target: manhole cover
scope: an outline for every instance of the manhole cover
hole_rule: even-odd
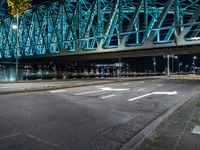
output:
[[[192,132],[194,134],[199,134],[200,136],[200,126],[195,126],[195,127]]]

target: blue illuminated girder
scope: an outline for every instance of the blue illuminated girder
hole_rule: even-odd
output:
[[[200,2],[196,0],[112,0],[83,0],[64,0],[62,1],[55,1],[42,4],[33,7],[22,16],[19,19],[19,36],[16,35],[16,30],[12,29],[12,25],[16,23],[16,19],[10,16],[2,19],[0,19],[0,58],[11,58],[16,56],[16,49],[18,49],[18,56],[21,57],[41,56],[50,55],[54,56],[61,55],[66,55],[85,54],[106,52],[115,51],[122,51],[146,48],[178,46],[194,44],[200,44],[200,20],[199,16],[200,12]],[[19,47],[17,48],[16,43],[18,37],[19,41]]]

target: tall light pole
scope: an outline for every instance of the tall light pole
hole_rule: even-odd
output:
[[[173,73],[175,73],[174,60],[178,60],[178,56],[174,56],[172,60],[172,69]]]
[[[172,59],[172,65],[171,63],[172,67],[172,74],[174,74],[174,58],[175,56],[173,54]]]
[[[23,15],[23,13],[31,7],[31,1],[33,0],[7,0],[8,7],[10,7],[10,14],[15,18],[16,16],[17,24],[14,28],[16,29],[16,57],[15,55],[16,59],[16,82],[18,79],[18,59],[19,43],[19,16]]]
[[[168,53],[167,58],[167,75],[169,78],[170,74],[170,66],[169,61],[170,57]]]
[[[179,74],[180,74],[182,63],[179,63]]]
[[[121,57],[119,57],[119,70],[118,74],[119,72],[118,77],[122,76],[121,75],[121,63],[122,65],[121,61]]]
[[[14,73],[16,73],[15,77],[16,75],[16,81],[18,81],[18,57],[19,43],[18,34],[19,36],[19,26],[18,19],[19,21],[18,17],[19,19],[18,14],[18,10],[17,13],[17,17],[16,18],[17,22],[16,26],[14,23],[12,26],[13,29],[16,30],[16,48],[15,46],[16,50],[16,56],[15,54],[16,63],[16,72]]]
[[[153,59],[154,72],[155,74],[156,72],[156,60],[155,55]]]
[[[193,70],[195,76],[195,61],[197,58],[195,55],[193,58]]]
[[[189,65],[186,65],[185,68],[185,72],[187,72],[187,67],[188,69]]]

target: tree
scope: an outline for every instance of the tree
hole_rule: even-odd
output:
[[[15,30],[16,28],[16,82],[18,79],[18,55],[19,45],[19,41],[18,41],[19,39],[18,34],[19,36],[18,32],[19,34],[19,16],[23,15],[23,13],[31,7],[31,1],[33,0],[7,0],[7,3],[10,8],[9,10],[10,14],[14,17],[16,17],[17,23]]]
[[[23,15],[24,12],[31,7],[31,1],[33,0],[7,0],[8,5],[10,8],[10,14],[14,16],[15,17]]]

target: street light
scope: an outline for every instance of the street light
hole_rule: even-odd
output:
[[[155,55],[153,59],[154,72],[155,74],[156,72],[156,60]]]
[[[179,63],[179,74],[180,72],[180,68],[181,70],[182,63]]]
[[[15,29],[16,29],[16,82],[18,79],[18,59],[19,43],[19,17],[27,10],[31,7],[31,1],[33,0],[7,0],[8,4],[7,2],[10,12],[10,14],[15,18],[16,16],[16,25],[13,25],[12,28]]]
[[[18,25],[13,24],[12,27],[15,31],[18,27],[16,26]]]
[[[195,76],[195,61],[197,58],[195,55],[193,58],[193,70]]]
[[[178,59],[178,56],[174,56],[173,58],[172,56],[172,73],[175,73],[174,60],[175,58],[175,60]]]
[[[187,67],[188,69],[189,65],[186,65],[185,68],[185,72],[187,72]]]
[[[18,39],[19,41],[18,36],[18,31],[19,33],[18,26],[18,15],[17,18],[17,25],[13,24],[12,27],[15,31],[16,29],[16,82],[18,79],[18,53],[19,43]]]

